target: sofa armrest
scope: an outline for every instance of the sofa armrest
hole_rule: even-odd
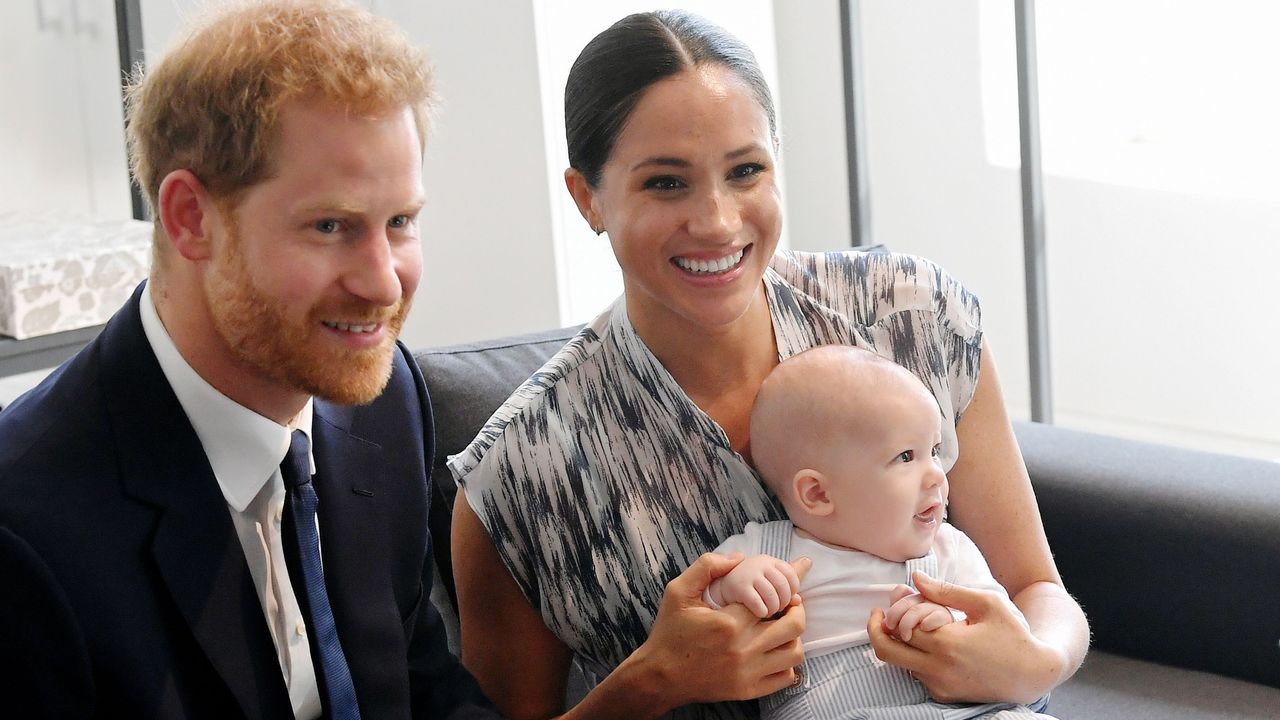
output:
[[[1133,657],[1241,678],[1280,687],[1280,463],[1172,448],[1032,423],[1015,423],[1015,430],[1035,489],[1048,538],[1064,582],[1089,615],[1094,647]]]

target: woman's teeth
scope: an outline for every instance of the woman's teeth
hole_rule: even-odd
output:
[[[674,262],[681,268],[689,272],[697,274],[714,274],[723,272],[737,265],[741,260],[745,252],[745,247],[732,254],[715,260],[704,261],[700,260],[693,260],[679,257],[674,258]]]

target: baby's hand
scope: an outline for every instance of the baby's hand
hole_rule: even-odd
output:
[[[901,641],[908,642],[914,630],[932,631],[952,622],[956,619],[949,608],[927,601],[919,593],[904,585],[898,585],[891,592],[890,598],[892,603],[885,615],[885,626],[888,631],[896,635]]]
[[[744,605],[759,618],[769,618],[788,606],[799,587],[799,575],[791,563],[766,555],[755,555],[744,560],[725,576],[714,581],[708,589],[708,595],[716,604],[722,607],[735,602]]]

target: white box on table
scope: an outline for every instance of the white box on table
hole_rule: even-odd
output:
[[[105,323],[126,300],[138,283],[147,277],[150,267],[152,223],[135,220],[101,221],[68,219],[49,215],[0,211],[0,334],[21,339]]]

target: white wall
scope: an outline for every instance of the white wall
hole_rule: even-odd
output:
[[[778,102],[785,110],[781,118],[781,160],[789,182],[785,202],[784,224],[792,248],[813,251],[850,248],[851,236],[845,134],[843,64],[838,0],[809,0],[802,2],[774,1],[778,79],[774,89]]]
[[[427,50],[436,69],[441,104],[438,121],[429,138],[424,173],[427,203],[421,222],[425,261],[424,278],[403,337],[411,347],[454,343],[561,326],[551,215],[552,195],[564,191],[549,184],[543,147],[542,102],[532,4],[528,0],[504,2],[416,2],[381,0],[373,4],[374,10],[396,21]]]
[[[1049,303],[1055,400],[1059,424],[1138,438],[1265,457],[1280,457],[1280,384],[1273,375],[1280,348],[1271,279],[1280,262],[1280,207],[1275,201],[1225,199],[1139,189],[1050,175],[1045,184]],[[915,3],[862,2],[867,60],[867,100],[874,232],[878,241],[937,259],[982,296],[987,333],[998,355],[1006,393],[1015,415],[1027,415],[1026,366],[1018,171],[991,166],[984,153],[978,3],[934,1]]]
[[[4,100],[0,108],[0,209],[58,213],[67,216],[100,219],[124,219],[131,216],[123,133],[122,101],[117,79],[119,74],[114,11],[106,0],[53,1],[4,3],[0,8],[0,66],[6,70],[2,82]]]

